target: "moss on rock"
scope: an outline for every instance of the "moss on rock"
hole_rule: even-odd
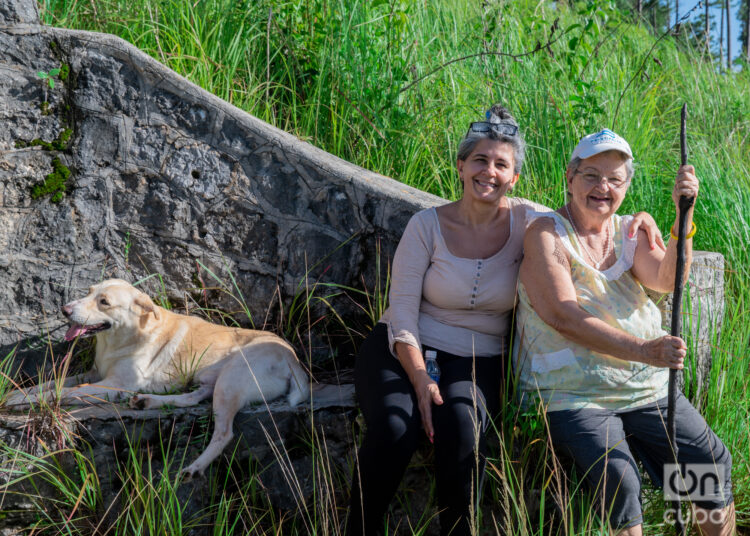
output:
[[[64,151],[67,147],[67,145],[73,133],[73,130],[69,128],[65,128],[60,132],[55,140],[48,142],[40,138],[37,138],[29,142],[21,139],[15,141],[15,148],[22,148],[34,146],[38,146],[45,150],[50,151],[56,150],[59,151]]]
[[[52,161],[53,171],[45,177],[44,183],[35,185],[32,189],[31,194],[32,199],[37,199],[52,193],[51,202],[58,203],[62,200],[67,189],[66,184],[71,174],[70,169],[62,163],[57,156]]]

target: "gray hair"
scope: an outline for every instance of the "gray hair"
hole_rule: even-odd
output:
[[[458,160],[465,161],[470,155],[481,140],[485,139],[489,139],[509,144],[513,148],[514,162],[514,173],[518,174],[521,170],[525,156],[526,144],[519,129],[515,135],[511,136],[497,133],[491,130],[487,132],[476,132],[469,130],[460,143],[458,147],[457,156]],[[497,123],[501,122],[518,126],[517,122],[507,109],[500,105],[494,104],[487,113],[487,122],[493,123]]]
[[[620,155],[621,154],[624,158],[626,169],[626,180],[630,181],[634,175],[634,162],[633,158],[626,155],[617,151]],[[572,157],[568,163],[566,169],[566,175],[570,173],[575,173],[578,169],[582,160],[580,157]]]

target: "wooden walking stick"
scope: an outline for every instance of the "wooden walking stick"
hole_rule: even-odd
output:
[[[694,199],[682,195],[679,200],[678,234],[675,284],[672,303],[671,336],[681,336],[681,314],[682,296],[684,284],[684,270],[686,258],[685,245],[687,230],[687,213],[694,203]],[[678,447],[676,441],[676,425],[674,413],[677,392],[676,375],[678,370],[670,368],[668,392],[668,412],[667,421],[668,435],[676,466],[679,468],[678,457]],[[681,113],[680,145],[681,149],[681,165],[687,165],[686,119],[687,107],[684,103]],[[675,511],[675,524],[677,535],[686,536],[686,528],[682,518],[679,498],[672,501],[672,507]]]

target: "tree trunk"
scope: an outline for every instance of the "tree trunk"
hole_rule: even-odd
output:
[[[642,0],[636,0],[636,10],[639,16],[642,14]]]
[[[709,6],[709,2],[710,1],[706,0],[705,5],[705,32],[706,50],[710,57],[710,25]]]
[[[720,71],[723,67],[723,47],[724,29],[725,15],[724,11],[725,7],[725,3],[721,1],[720,22],[719,49],[719,63]]]
[[[745,31],[745,47],[746,61],[749,67],[750,65],[750,0],[747,0],[746,4],[746,8]]]
[[[726,21],[727,29],[727,70],[731,71],[732,60],[731,51],[731,20],[730,1],[726,0],[726,13],[727,17]]]
[[[675,0],[675,17],[674,21],[675,27],[678,23],[679,17],[679,0]]]

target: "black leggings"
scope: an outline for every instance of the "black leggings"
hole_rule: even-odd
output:
[[[378,324],[362,346],[355,364],[355,384],[357,399],[366,422],[366,433],[358,454],[358,461],[353,480],[347,534],[378,534],[384,526],[384,515],[423,433],[416,394],[401,364],[389,351],[386,325]],[[441,369],[440,390],[444,402],[441,406],[433,405],[434,442],[438,506],[440,510],[441,534],[461,535],[470,533],[472,506],[476,508],[484,470],[486,450],[485,432],[491,415],[496,413],[499,402],[499,391],[504,361],[501,357],[461,357],[438,351],[438,363]]]

